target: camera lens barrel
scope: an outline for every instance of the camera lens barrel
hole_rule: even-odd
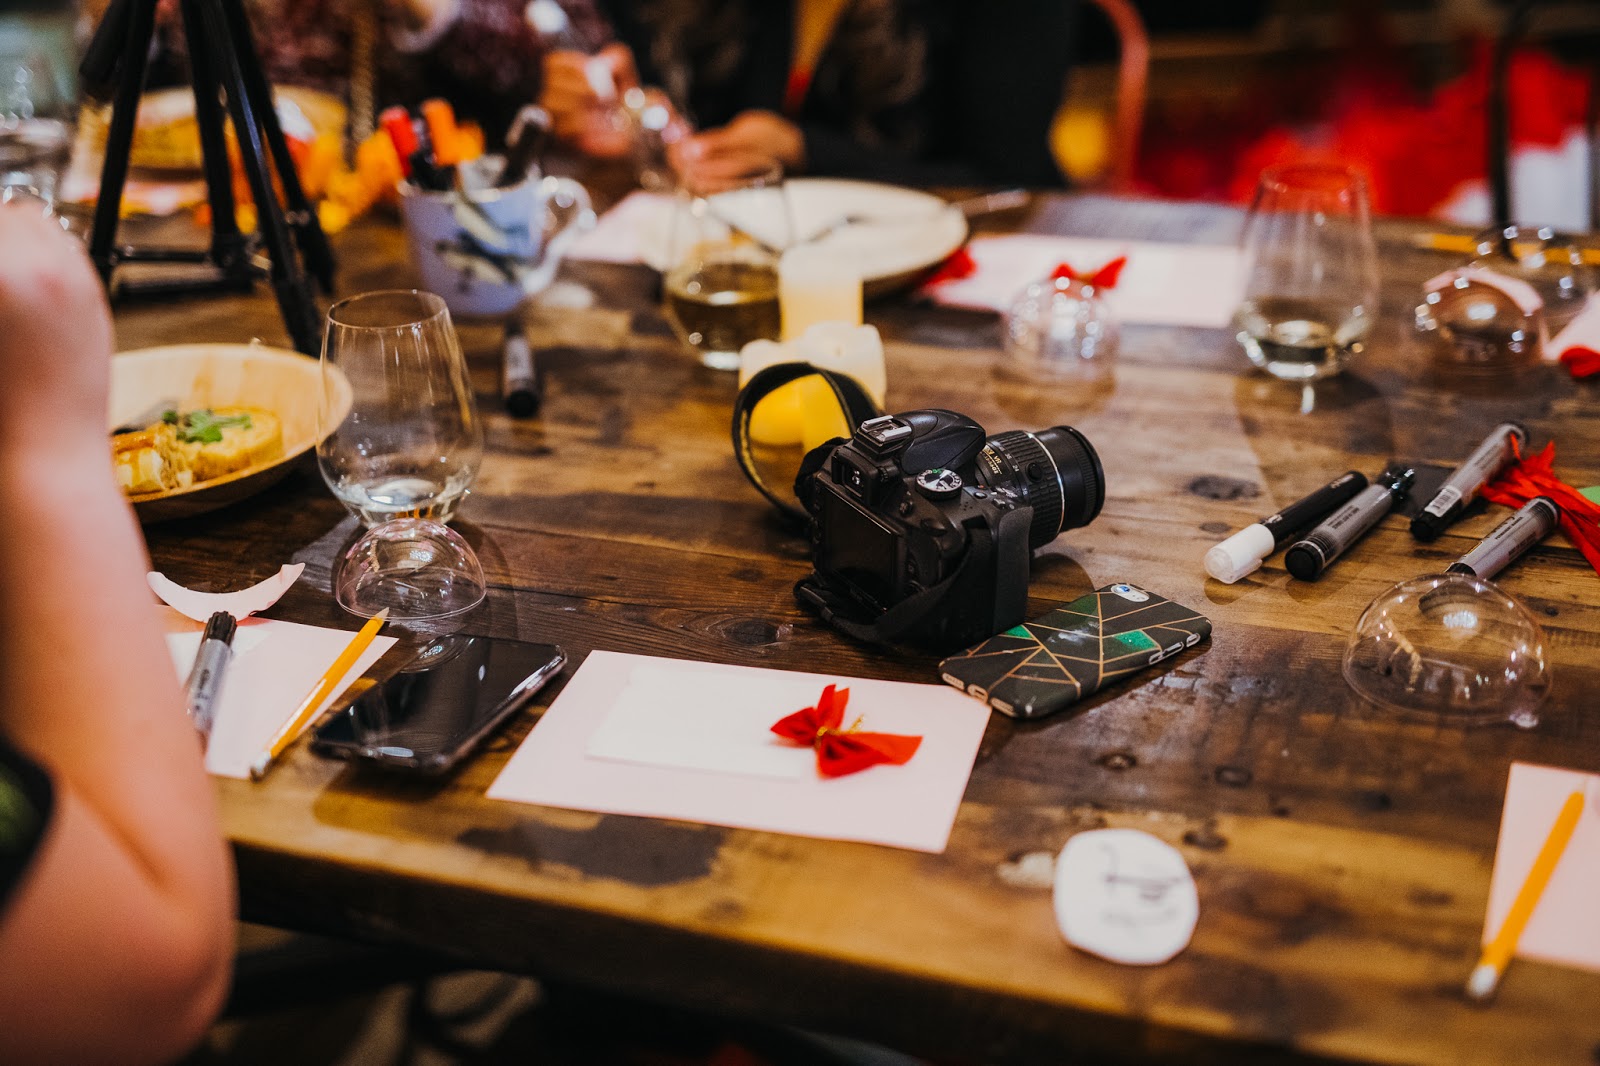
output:
[[[1058,426],[1036,432],[1010,431],[990,436],[977,464],[978,481],[986,487],[1009,490],[1034,509],[1029,544],[1036,549],[1048,543],[1063,531],[1088,525],[1099,514],[1104,502],[1104,476],[1100,461],[1088,439],[1072,427]]]

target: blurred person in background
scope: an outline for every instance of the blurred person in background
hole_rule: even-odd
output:
[[[544,49],[525,17],[526,0],[243,0],[264,70],[271,84],[303,86],[347,99],[353,77],[374,77],[378,107],[396,103],[414,105],[431,96],[449,99],[461,116],[481,121],[492,136],[503,130],[517,110],[537,95]],[[163,0],[158,8],[158,50],[150,84],[183,80],[187,64],[187,46],[175,0]],[[603,29],[587,0],[565,0],[574,22],[596,33]],[[86,0],[86,14],[97,25],[109,0]],[[374,55],[360,55],[364,31],[374,31]],[[376,70],[363,69],[370,58]]]
[[[185,714],[155,606],[143,579],[149,564],[131,511],[114,480],[106,431],[111,325],[102,287],[82,247],[37,209],[21,201],[0,208],[0,410],[0,482],[9,487],[8,528],[18,555],[0,586],[0,1060],[8,1063],[136,1066],[171,1061],[198,1042],[221,1006],[229,978],[235,914],[232,874],[198,740]]]
[[[713,180],[718,172],[746,169],[752,155],[780,163],[787,171],[917,184],[1060,184],[1062,178],[1049,152],[1048,131],[1063,94],[1072,56],[1077,5],[1069,0],[995,0],[981,5],[949,0],[595,0],[614,36],[594,57],[557,49],[545,56],[541,104],[554,116],[556,136],[592,156],[621,157],[629,147],[607,115],[609,103],[596,91],[593,64],[599,63],[620,92],[639,84],[659,86],[698,133],[678,143],[675,163]]]

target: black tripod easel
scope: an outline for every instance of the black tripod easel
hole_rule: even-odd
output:
[[[156,0],[112,0],[82,63],[83,83],[88,94],[112,101],[112,112],[90,244],[90,254],[112,297],[160,297],[209,292],[249,290],[263,273],[269,275],[290,337],[298,350],[315,356],[320,349],[320,319],[311,279],[331,294],[335,262],[320,224],[299,183],[240,0],[179,0],[191,64],[195,109],[211,216],[211,244],[206,250],[118,246],[118,226],[137,114],[155,30]],[[237,225],[224,126],[225,109],[232,122],[259,221],[255,234],[243,234]],[[116,280],[117,267],[126,263],[187,264],[182,277]],[[263,246],[271,263],[265,271],[257,265],[255,252]],[[283,193],[282,205],[273,187],[274,174]]]

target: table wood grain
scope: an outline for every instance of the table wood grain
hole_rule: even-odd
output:
[[[406,784],[294,749],[265,783],[217,782],[249,918],[442,951],[470,961],[699,1008],[865,1037],[948,1062],[1180,1061],[1184,1062],[1600,1063],[1600,975],[1517,961],[1492,1008],[1470,1007],[1460,990],[1478,950],[1507,770],[1513,759],[1600,771],[1600,710],[1595,709],[1600,580],[1560,536],[1535,550],[1502,580],[1546,627],[1556,682],[1538,729],[1459,729],[1400,721],[1359,704],[1339,676],[1343,645],[1365,603],[1396,579],[1441,569],[1504,515],[1473,514],[1432,546],[1417,545],[1393,516],[1314,584],[1289,581],[1278,559],[1234,587],[1205,580],[1199,558],[1214,541],[1352,466],[1373,474],[1389,458],[1450,466],[1507,417],[1558,443],[1558,470],[1578,486],[1600,482],[1600,411],[1593,388],[1545,371],[1511,389],[1472,393],[1435,379],[1407,324],[1421,282],[1451,260],[1409,248],[1413,224],[1380,223],[1384,285],[1379,330],[1350,374],[1318,388],[1308,414],[1300,391],[1252,373],[1225,331],[1126,327],[1113,393],[1096,398],[996,382],[996,318],[893,300],[868,309],[888,339],[890,410],[946,405],[996,431],[1071,422],[1094,441],[1109,485],[1102,517],[1039,552],[1031,594],[1035,612],[1113,580],[1135,580],[1210,616],[1214,639],[1161,669],[1042,723],[992,720],[944,855],[492,802],[482,793],[534,722],[530,714],[442,786]],[[577,662],[592,648],[931,683],[933,657],[851,644],[796,607],[789,589],[807,570],[805,543],[782,528],[736,470],[726,438],[734,379],[699,367],[675,343],[655,306],[652,276],[638,268],[578,264],[562,276],[595,294],[592,308],[533,314],[528,332],[549,373],[543,419],[516,423],[498,412],[493,324],[460,324],[488,431],[487,459],[458,525],[483,557],[492,591],[475,630],[563,643]],[[1060,940],[1035,856],[1053,856],[1074,832],[1107,825],[1143,828],[1181,849],[1197,876],[1202,913],[1192,947],[1164,967],[1123,968],[1074,951]],[[307,462],[280,485],[225,512],[146,529],[155,565],[183,583],[231,589],[303,560],[308,572],[275,616],[354,627],[330,602],[328,568],[355,528]],[[1060,196],[990,225],[1050,232],[1202,242],[1231,242],[1241,219],[1220,207]],[[266,288],[251,296],[119,311],[120,345],[285,338]],[[343,292],[411,284],[398,229],[380,220],[356,226],[338,239]]]

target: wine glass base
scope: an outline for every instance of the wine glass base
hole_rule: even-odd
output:
[[[390,621],[441,632],[450,630],[462,617],[485,601],[487,588],[482,568],[473,550],[459,534],[439,522],[423,519],[399,519],[379,525],[358,538],[341,558],[334,579],[335,599],[346,611],[369,618],[387,609]]]

